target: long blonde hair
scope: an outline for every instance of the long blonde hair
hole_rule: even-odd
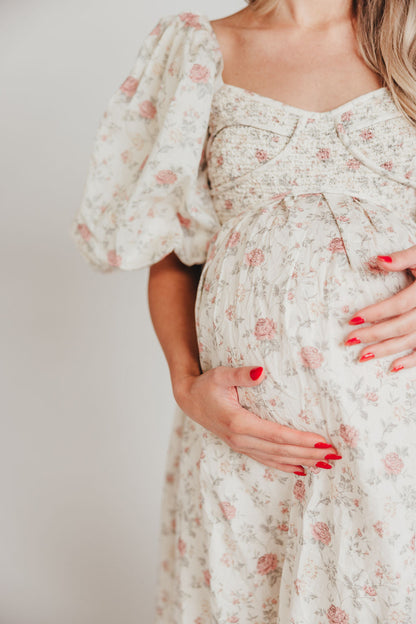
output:
[[[384,85],[388,88],[397,107],[410,122],[416,126],[416,0],[352,0],[352,18],[360,52],[368,67],[381,77]],[[245,0],[252,10],[259,15],[263,15],[274,9],[278,4],[280,0]]]

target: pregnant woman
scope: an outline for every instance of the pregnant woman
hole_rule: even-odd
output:
[[[132,69],[110,100],[99,126],[82,203],[70,233],[84,256],[99,271],[149,268],[149,303],[153,323],[168,363],[177,406],[168,453],[162,510],[156,624],[412,624],[416,623],[416,319],[416,4],[414,0],[256,0],[236,13],[212,22],[203,14],[191,11],[163,16],[144,40]]]

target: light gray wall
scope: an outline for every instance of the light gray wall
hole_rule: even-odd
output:
[[[165,459],[174,404],[171,392],[168,369],[150,321],[147,302],[147,270],[106,275],[93,272],[68,238],[68,228],[79,203],[98,120],[109,98],[129,70],[142,39],[162,15],[188,10],[204,11],[213,20],[245,7],[244,1],[195,0],[190,4],[170,0],[140,3],[132,0],[36,0],[2,0],[0,7],[0,146],[2,227],[0,244],[2,301],[0,307],[1,345],[1,399],[0,624],[151,624],[153,613],[159,516]]]

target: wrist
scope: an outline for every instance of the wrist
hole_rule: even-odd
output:
[[[196,369],[188,370],[180,372],[176,371],[175,375],[171,375],[171,380],[173,395],[178,406],[185,411],[185,407],[190,396],[190,389],[196,378],[198,378],[201,374],[200,368]]]

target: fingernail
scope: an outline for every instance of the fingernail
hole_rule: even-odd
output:
[[[337,460],[342,458],[342,456],[340,455],[338,455],[331,453],[324,456],[325,459]]]
[[[327,443],[321,442],[317,442],[314,446],[315,448],[322,449],[330,448],[332,445]]]
[[[369,352],[364,354],[359,358],[359,360],[360,362],[368,360],[373,358],[376,356],[373,353]]]
[[[251,379],[256,380],[260,377],[263,371],[263,367],[256,367],[250,371],[250,375]]]
[[[392,262],[392,258],[389,256],[377,256],[377,258],[385,262],[390,262],[388,263]]]
[[[331,469],[332,467],[333,466],[327,463],[322,461],[318,461],[316,464],[316,468],[317,467],[328,469]]]
[[[399,365],[394,367],[391,369],[391,372],[396,372],[404,368],[404,366],[403,365]]]
[[[359,316],[355,316],[357,317],[353,317],[349,322],[349,324],[354,325],[356,325],[361,324],[365,322],[365,319]]]
[[[351,345],[362,343],[360,339],[356,337],[353,337],[349,339],[344,343],[346,346]]]
[[[301,476],[306,476],[306,473],[305,472],[295,471],[294,470],[294,474]]]

